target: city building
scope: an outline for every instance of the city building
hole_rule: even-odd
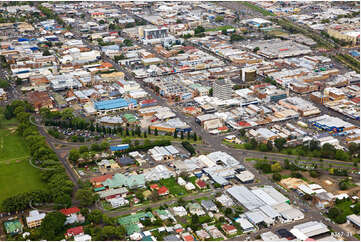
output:
[[[220,98],[218,99],[224,100],[231,99],[232,97],[232,85],[230,82],[230,81],[223,79],[219,80],[216,80],[213,85],[213,97]]]

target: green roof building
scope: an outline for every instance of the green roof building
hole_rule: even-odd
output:
[[[126,228],[127,235],[132,235],[133,233],[137,233],[141,232],[141,230],[137,224],[128,224],[130,225],[125,225],[125,230]]]
[[[19,234],[23,232],[23,226],[20,221],[21,220],[15,219],[17,220],[13,220],[4,222],[5,232],[8,234],[12,235]]]
[[[138,224],[141,219],[150,218],[152,220],[155,218],[151,212],[141,212],[139,213],[134,214],[119,218],[118,221],[119,224],[125,226],[132,224]]]
[[[124,114],[123,117],[125,120],[125,122],[132,124],[130,123],[135,123],[137,120],[137,118],[132,114]]]
[[[116,173],[111,179],[108,179],[102,183],[105,186],[111,188],[116,188],[124,186],[129,188],[130,189],[140,188],[145,186],[145,179],[144,174],[134,175],[126,176],[120,173]]]

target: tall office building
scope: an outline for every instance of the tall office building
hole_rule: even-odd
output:
[[[231,99],[232,93],[232,84],[231,82],[227,80],[222,79],[220,80],[216,80],[213,85],[213,96],[223,100]]]

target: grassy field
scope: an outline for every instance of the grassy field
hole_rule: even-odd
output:
[[[40,177],[39,170],[33,167],[29,164],[28,159],[26,159],[19,162],[13,162],[10,164],[0,164],[0,205],[4,199],[13,195],[24,192],[32,191],[38,189],[45,188],[45,184],[41,181]]]
[[[28,159],[30,156],[23,139],[15,133],[17,122],[15,119],[8,120],[4,119],[0,109],[0,185],[0,205],[3,200],[12,195],[37,189],[43,188],[46,186],[41,182],[40,175],[40,171],[29,164]]]

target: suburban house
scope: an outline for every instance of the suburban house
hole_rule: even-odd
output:
[[[203,180],[199,179],[196,181],[196,185],[199,189],[203,189],[207,187],[207,185]]]
[[[45,218],[46,214],[44,213],[39,213],[39,211],[37,210],[33,210],[29,212],[29,216],[25,218],[27,219],[26,220],[28,228],[33,228],[41,225],[42,220]]]
[[[205,213],[200,204],[198,203],[188,203],[186,206],[187,209],[189,210],[190,214],[194,215],[195,214],[199,216],[201,216],[205,215]]]
[[[202,200],[201,203],[202,207],[207,211],[209,212],[209,211],[213,212],[217,212],[219,211],[216,205],[210,200]]]
[[[85,221],[85,217],[80,213],[80,209],[77,207],[71,207],[73,208],[69,208],[61,209],[60,212],[64,214],[67,218],[66,219],[65,224],[82,223]]]
[[[179,207],[174,207],[172,208],[173,212],[174,215],[177,216],[181,217],[186,216],[187,216],[188,213],[187,213],[186,209],[182,206],[177,206]]]
[[[233,235],[237,234],[238,231],[237,230],[235,226],[227,224],[225,224],[221,226],[222,230],[228,235]]]
[[[76,227],[70,228],[66,231],[65,236],[66,239],[68,239],[75,236],[80,235],[84,235],[83,226],[78,226]]]

